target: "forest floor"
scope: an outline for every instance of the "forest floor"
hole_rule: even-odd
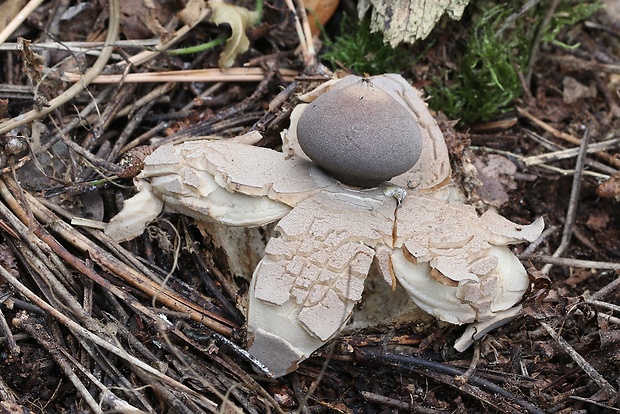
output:
[[[560,36],[574,48],[539,43],[529,82],[523,76],[521,96],[498,118],[464,124],[431,103],[449,146],[455,175],[469,162],[477,167],[480,184],[468,189],[476,206],[491,205],[512,222],[526,224],[544,216],[546,231],[534,244],[513,246],[533,281],[518,318],[491,332],[463,354],[451,348],[465,328],[433,321],[403,323],[344,333],[301,364],[298,370],[277,380],[258,373],[244,353],[245,341],[243,308],[251,274],[233,274],[229,253],[216,244],[208,228],[180,215],[165,213],[138,239],[119,245],[91,226],[108,221],[135,192],[132,181],[140,155],[153,146],[212,136],[227,138],[258,130],[263,137],[258,145],[277,149],[299,95],[331,77],[320,65],[322,52],[318,43],[300,41],[293,11],[281,0],[265,1],[261,23],[239,26],[247,31],[251,48],[232,58],[233,69],[220,72],[222,44],[187,55],[160,53],[154,35],[183,47],[228,37],[231,29],[201,20],[209,12],[186,9],[185,26],[174,17],[182,6],[173,1],[126,1],[116,10],[116,2],[47,0],[32,9],[0,49],[0,200],[0,413],[163,412],[194,413],[208,412],[469,413],[611,413],[620,411],[620,16],[609,7],[566,29]],[[444,20],[428,39],[405,50],[420,57],[400,74],[422,90],[459,65],[452,60],[471,27],[472,12],[459,21]],[[343,14],[352,13],[348,1],[343,3],[326,29],[335,40]],[[21,9],[23,2],[7,0],[0,7]],[[75,216],[90,219],[89,223],[71,221]],[[258,258],[248,257],[248,273]],[[101,47],[103,41],[116,44],[113,48]]]

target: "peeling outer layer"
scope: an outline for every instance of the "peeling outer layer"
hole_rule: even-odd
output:
[[[522,309],[521,304],[512,308],[502,311],[496,313],[496,317],[491,320],[482,322],[478,322],[468,325],[461,337],[454,343],[454,349],[459,352],[463,352],[469,348],[476,340],[480,340],[486,334],[495,329],[508,323],[516,318]]]
[[[397,74],[386,74],[368,78],[373,85],[390,95],[408,111],[418,124],[423,140],[422,154],[414,167],[405,173],[390,179],[391,184],[412,190],[428,191],[449,183],[451,171],[447,147],[444,140],[443,135],[436,122],[430,113],[426,104],[420,97],[420,92],[412,87],[403,77]],[[308,159],[301,149],[297,140],[297,124],[302,113],[307,106],[302,104],[294,109],[291,115],[291,123],[289,129],[282,134],[283,144],[283,152]],[[311,102],[319,96],[328,91],[342,89],[361,81],[361,77],[350,75],[341,79],[327,82],[307,94],[299,96],[302,101]]]
[[[334,194],[322,193],[303,202],[289,213],[276,227],[277,237],[272,238],[267,245],[264,257],[255,270],[252,280],[248,313],[248,335],[249,352],[266,365],[274,376],[278,377],[295,370],[298,364],[342,329],[350,317],[353,307],[361,298],[364,282],[374,257],[376,245],[389,242],[393,223],[394,200],[384,196],[378,191],[361,194],[346,192]]]
[[[164,205],[163,201],[153,192],[149,183],[141,181],[136,183],[138,194],[131,198],[125,201],[121,213],[112,218],[106,227],[105,232],[108,236],[117,241],[125,241],[130,240],[142,234],[146,226],[161,213]]]
[[[106,233],[118,241],[126,241],[141,234],[145,226],[159,214],[163,208],[168,211],[179,212],[199,220],[209,220],[232,226],[256,226],[276,221],[288,213],[292,207],[325,188],[337,187],[338,183],[313,164],[301,159],[285,159],[285,155],[276,151],[230,141],[194,141],[176,145],[163,145],[145,159],[143,172],[134,180],[141,193],[126,201],[122,212],[112,219],[106,228]]]
[[[544,226],[542,218],[527,226],[516,225],[491,210],[479,217],[473,207],[465,205],[446,203],[422,197],[407,197],[398,212],[392,265],[396,277],[415,303],[424,310],[444,321],[457,324],[492,320],[498,313],[510,308],[520,301],[528,286],[528,278],[524,268],[508,248],[504,246],[525,241],[533,241],[540,235]]]

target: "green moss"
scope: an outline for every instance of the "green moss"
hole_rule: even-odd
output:
[[[512,15],[523,5],[524,1],[507,3],[485,8],[476,16],[466,44],[459,49],[465,52],[455,58],[458,70],[444,73],[443,80],[435,80],[428,90],[432,97],[430,103],[433,108],[444,111],[449,117],[460,118],[463,123],[469,124],[490,119],[512,109],[512,104],[522,93],[519,71],[526,72],[531,54],[531,47],[549,6],[549,1],[542,1],[539,7],[518,18],[513,25],[503,28],[508,17]],[[588,17],[602,6],[600,1],[575,3],[563,1],[548,25],[541,34],[542,41],[562,45],[557,39],[562,30]]]
[[[373,75],[385,73],[400,73],[413,66],[414,60],[407,47],[399,47],[395,49],[385,44],[381,33],[370,33],[370,24],[368,20],[359,21],[344,17],[340,27],[341,35],[332,40],[324,34],[324,47],[328,50],[321,58],[327,62],[332,69],[346,68],[356,73]]]

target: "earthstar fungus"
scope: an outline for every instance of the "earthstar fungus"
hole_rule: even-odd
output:
[[[350,187],[327,174],[328,166],[318,167],[302,149],[307,144],[298,142],[300,128],[307,122],[320,122],[320,117],[303,119],[309,104],[301,104],[292,112],[290,130],[283,132],[283,152],[251,146],[260,137],[256,132],[232,140],[198,141],[160,147],[145,160],[145,169],[135,180],[139,193],[125,202],[123,210],[110,221],[105,233],[120,241],[136,237],[162,210],[179,212],[204,221],[213,221],[233,226],[258,226],[279,220],[251,280],[247,317],[248,349],[276,377],[292,372],[310,354],[339,333],[352,314],[354,305],[361,300],[365,280],[374,262],[391,287],[400,284],[418,307],[441,320],[454,324],[476,323],[491,330],[507,317],[512,317],[529,283],[523,267],[506,245],[536,239],[544,227],[542,218],[529,225],[517,225],[490,210],[479,216],[473,207],[463,204],[459,190],[451,184],[448,154],[441,132],[418,93],[400,75],[388,74],[364,79],[354,76],[328,82],[300,98],[311,103],[322,95],[353,92],[359,96],[359,87],[377,88],[399,105],[399,117],[408,114],[417,126],[417,138],[422,144],[416,164],[385,182],[376,182],[370,177],[339,177],[350,183],[372,188]],[[458,350],[466,350],[473,338],[471,333],[457,342]],[[412,150],[402,141],[389,139],[403,151]],[[325,138],[331,143],[337,139],[338,131]]]

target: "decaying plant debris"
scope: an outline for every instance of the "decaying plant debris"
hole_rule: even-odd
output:
[[[526,224],[543,215],[549,226],[537,242],[515,251],[529,269],[532,285],[518,318],[479,341],[473,350],[460,354],[448,350],[464,330],[424,319],[366,330],[348,330],[303,363],[298,371],[276,380],[265,377],[246,352],[243,309],[248,275],[239,270],[255,264],[269,229],[240,237],[254,237],[238,263],[232,263],[220,244],[228,243],[217,229],[200,227],[179,216],[163,215],[140,239],[119,246],[95,226],[110,219],[133,191],[130,178],[140,170],[140,160],[156,146],[214,135],[224,139],[256,129],[265,137],[258,145],[275,148],[299,94],[329,79],[317,64],[315,45],[304,36],[302,8],[283,1],[266,2],[260,22],[250,21],[245,26],[251,49],[237,56],[232,70],[222,73],[218,67],[224,45],[190,56],[160,53],[156,50],[229,38],[232,32],[208,22],[210,7],[187,9],[182,23],[173,21],[182,3],[122,2],[111,2],[77,4],[49,1],[30,11],[27,22],[14,28],[32,43],[12,37],[5,41],[0,76],[0,131],[3,150],[0,186],[0,411],[5,412],[280,412],[577,412],[611,412],[619,407],[620,209],[618,195],[620,33],[612,6],[570,30],[571,44],[581,44],[572,50],[551,46],[538,55],[532,79],[510,119],[457,132],[443,122],[456,179],[468,190],[469,202],[482,211],[491,203],[513,222]],[[422,85],[435,76],[434,65],[450,65],[449,52],[466,27],[456,21],[443,27],[420,64],[403,76]],[[502,186],[491,200],[468,166],[481,165],[487,182],[496,174]],[[518,167],[511,177],[494,169],[488,154],[505,157]],[[558,1],[540,2],[541,16],[552,15]],[[157,36],[162,44],[137,39]],[[92,219],[72,225],[73,216]]]

